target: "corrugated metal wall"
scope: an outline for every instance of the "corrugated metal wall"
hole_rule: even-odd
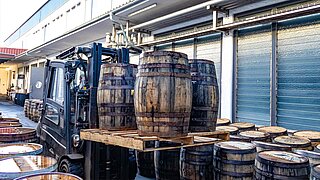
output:
[[[308,129],[319,130],[320,126],[320,15],[279,23],[278,40],[278,86],[277,109],[277,121],[278,125],[290,129]]]
[[[272,41],[271,25],[259,27],[241,30],[238,32],[237,47],[237,84],[236,115],[237,120],[241,122],[251,122],[260,125],[270,125],[270,66]]]

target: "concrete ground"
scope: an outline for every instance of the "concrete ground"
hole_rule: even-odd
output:
[[[0,112],[2,112],[2,116],[5,117],[11,117],[18,118],[20,119],[20,123],[24,126],[22,127],[27,127],[36,128],[37,123],[36,123],[32,121],[26,117],[24,115],[23,107],[20,106],[15,104],[11,101],[6,101],[2,100],[1,102],[0,100]]]

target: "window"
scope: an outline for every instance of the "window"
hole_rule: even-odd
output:
[[[52,72],[51,83],[50,89],[52,90],[50,92],[48,98],[52,99],[52,100],[61,105],[65,104],[64,103],[64,70],[61,68],[54,68]]]
[[[54,107],[50,105],[47,105],[45,113],[45,118],[46,118],[51,121],[57,125],[59,124],[59,114],[58,110]]]

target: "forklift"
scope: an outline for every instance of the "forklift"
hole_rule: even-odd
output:
[[[99,43],[94,43],[89,47],[74,47],[56,56],[55,60],[47,60],[45,67],[45,75],[43,107],[42,114],[37,129],[40,143],[44,146],[44,154],[58,159],[58,171],[63,172],[71,173],[91,180],[96,179],[122,179],[120,180],[134,179],[136,172],[136,167],[134,153],[126,148],[117,147],[93,142],[85,142],[80,139],[80,130],[90,128],[98,128],[99,122],[97,103],[97,94],[100,71],[100,68],[103,63],[129,63],[129,53],[139,54],[142,50],[135,48],[105,48]]]

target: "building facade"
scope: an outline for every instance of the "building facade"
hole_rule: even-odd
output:
[[[190,59],[208,59],[215,62],[217,76],[220,88],[220,108],[219,116],[238,121],[252,122],[261,125],[279,125],[289,129],[302,129],[319,130],[320,122],[320,67],[320,0],[309,1],[295,0],[258,0],[254,1],[218,0],[179,0],[173,1],[165,0],[50,0],[20,27],[7,38],[5,42],[9,47],[28,49],[25,53],[20,54],[11,63],[16,62],[17,74],[25,74],[26,78],[16,83],[29,92],[29,74],[33,67],[43,67],[46,59],[54,58],[56,54],[72,46],[87,45],[93,42],[100,42],[110,46],[109,40],[120,45],[127,43],[122,33],[127,35],[130,43],[147,50],[170,50],[186,53]],[[138,63],[138,56],[131,56],[132,63]],[[106,41],[106,32],[115,35]]]

